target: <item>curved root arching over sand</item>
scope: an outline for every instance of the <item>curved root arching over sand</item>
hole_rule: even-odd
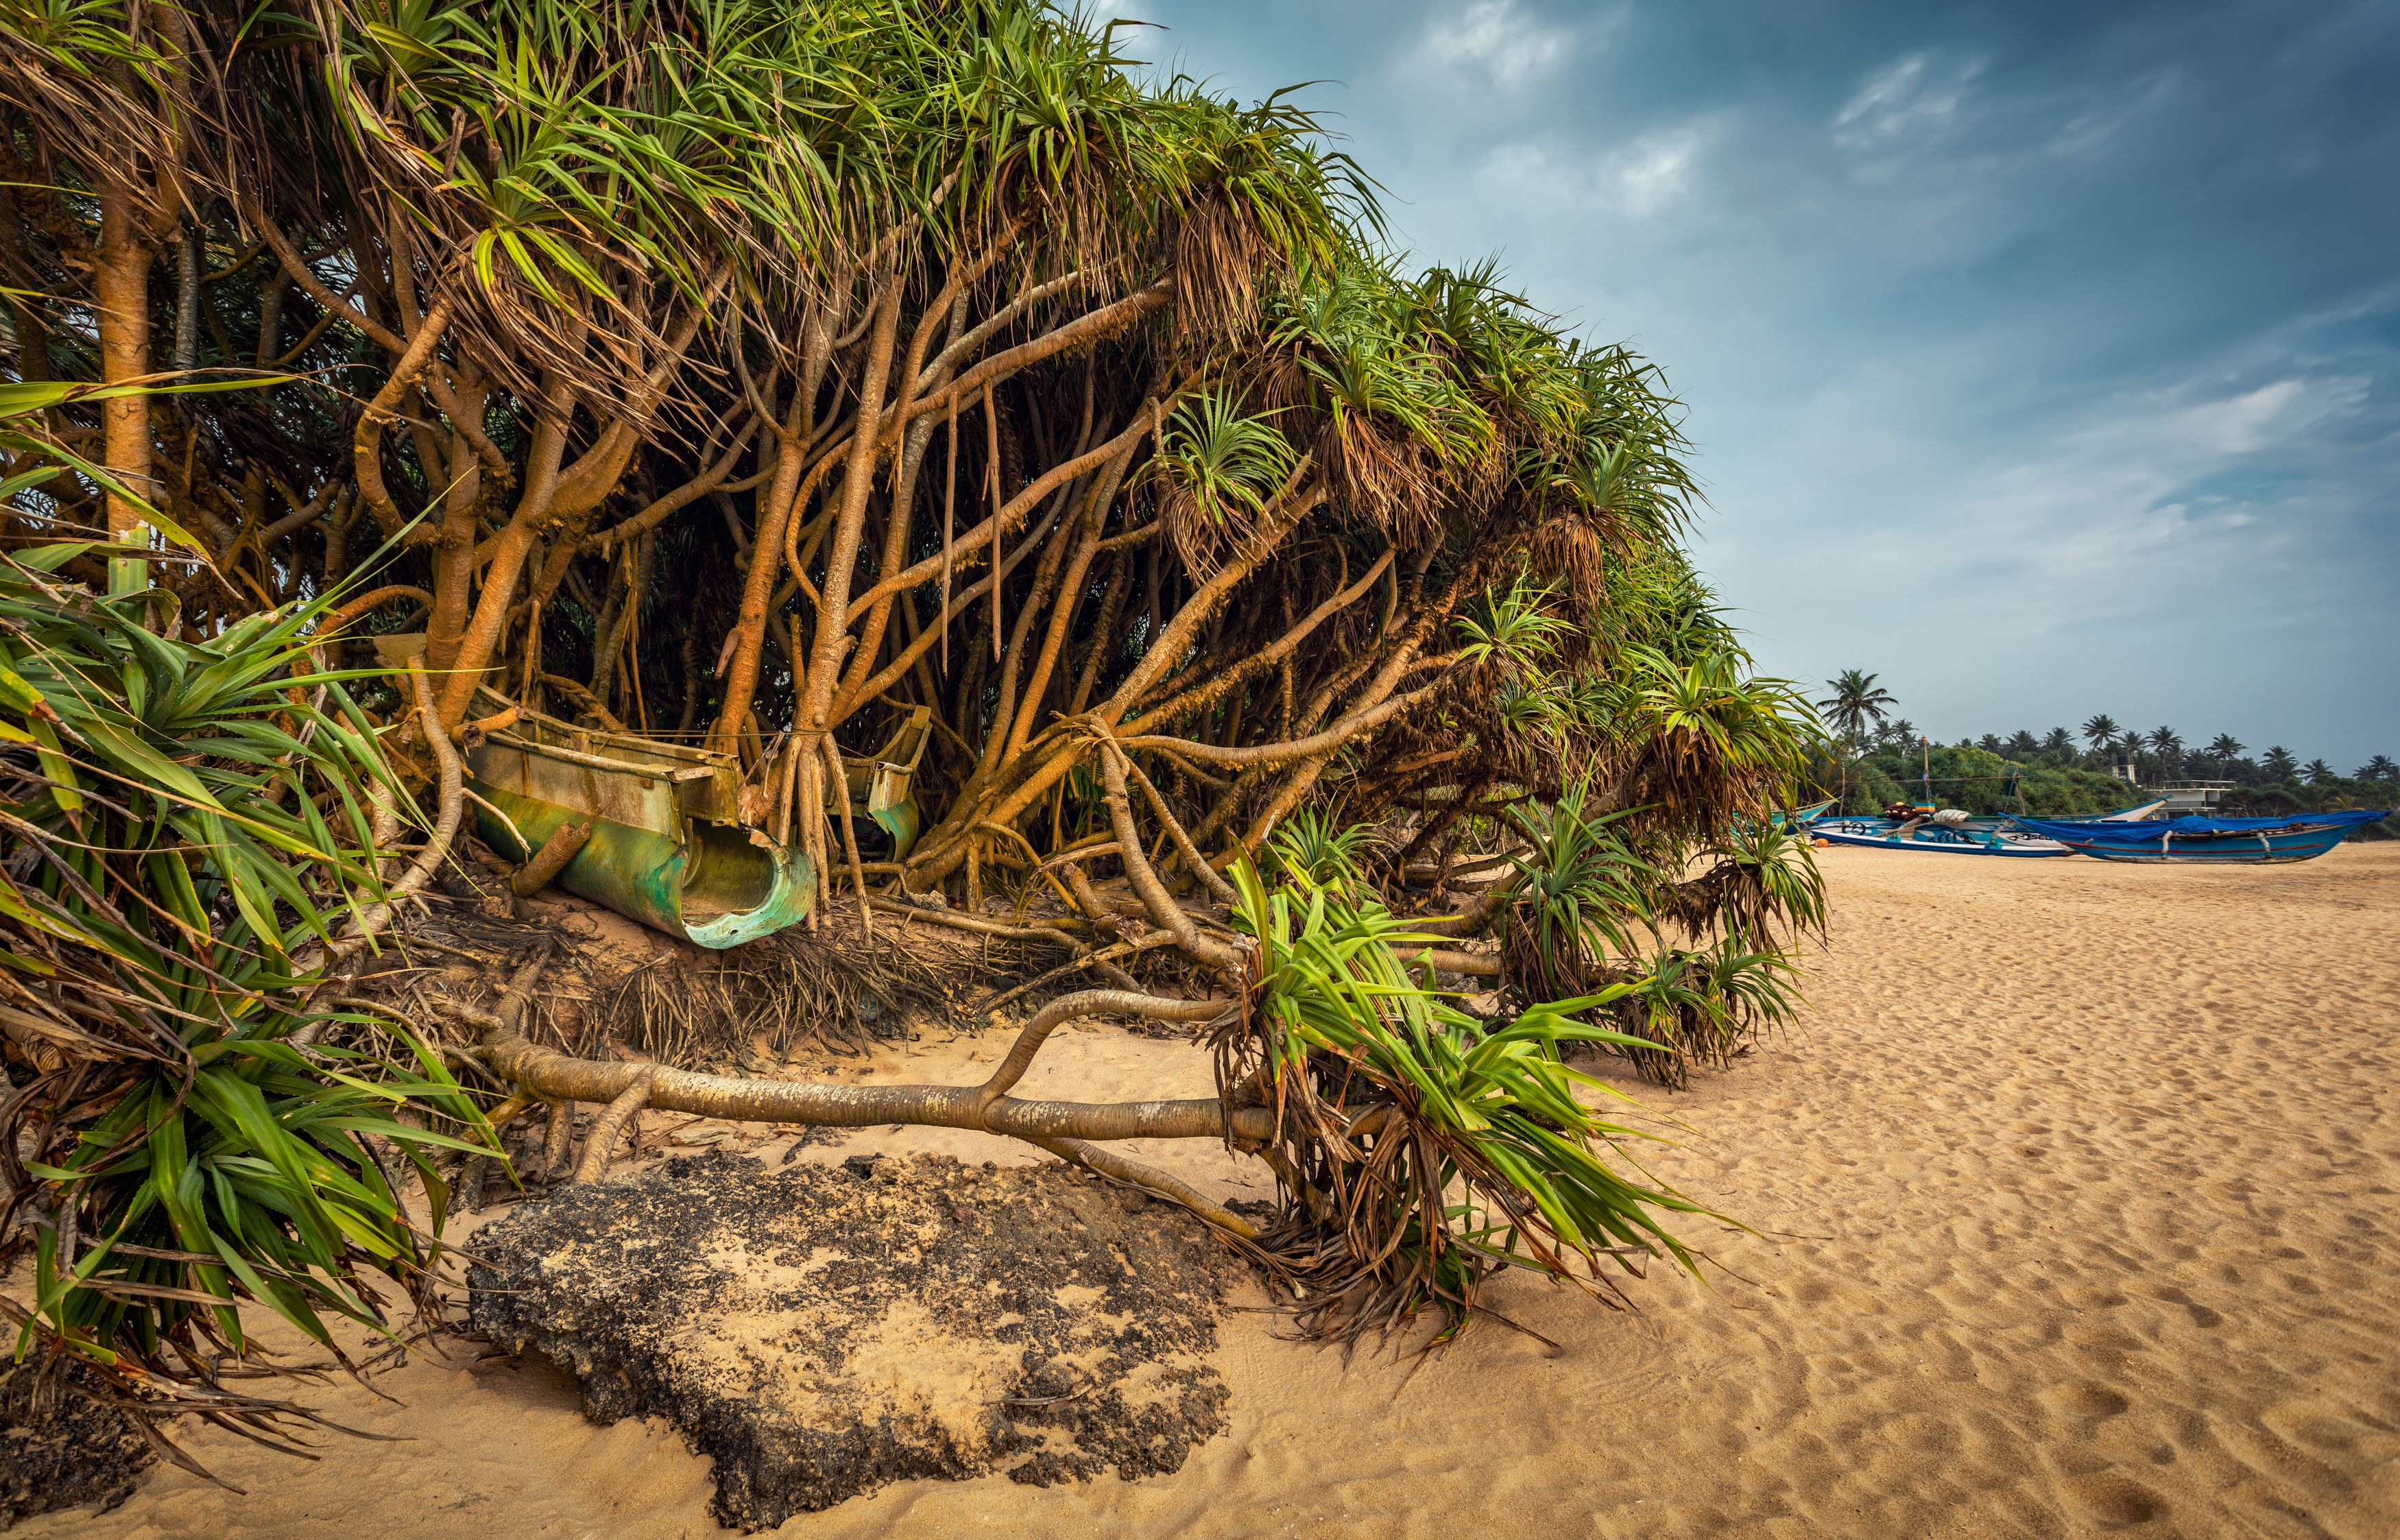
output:
[[[650,1065],[584,1060],[531,1043],[493,1015],[477,1054],[488,1068],[546,1101],[607,1103],[607,1111],[592,1126],[576,1178],[590,1181],[605,1175],[611,1149],[629,1117],[647,1108],[734,1121],[835,1127],[908,1124],[978,1130],[1019,1138],[1106,1177],[1139,1186],[1183,1206],[1230,1234],[1255,1241],[1259,1228],[1168,1174],[1095,1146],[1094,1141],[1172,1138],[1263,1141],[1274,1135],[1274,1113],[1264,1107],[1229,1109],[1217,1097],[1100,1104],[1016,1098],[1007,1094],[1028,1070],[1053,1030],[1070,1021],[1104,1014],[1199,1023],[1224,1014],[1226,1002],[1179,1001],[1116,989],[1070,994],[1051,1002],[1024,1026],[1010,1052],[989,1079],[977,1085],[852,1085],[738,1079]]]

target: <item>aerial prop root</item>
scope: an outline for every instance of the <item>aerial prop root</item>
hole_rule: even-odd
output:
[[[1120,857],[1130,884],[1153,921],[1175,935],[1180,948],[1229,978],[1243,974],[1242,949],[1204,935],[1193,917],[1175,901],[1143,854],[1143,843],[1133,817],[1127,789],[1126,772],[1130,762],[1114,739],[1096,726],[1095,733],[1099,744],[1104,799],[1121,849]],[[1190,849],[1189,837],[1178,841],[1179,849]],[[1161,816],[1173,820],[1161,809]]]
[[[293,959],[295,974],[322,971],[309,995],[333,988],[337,977],[331,965],[367,947],[391,922],[402,904],[430,880],[445,859],[461,826],[466,797],[464,763],[440,722],[435,699],[423,671],[412,663],[406,674],[416,702],[416,714],[436,763],[437,809],[433,827],[404,870],[375,892],[354,894],[351,922],[330,945],[313,944]],[[391,787],[379,784],[370,787],[375,841],[380,846],[394,838],[400,823]],[[319,1020],[295,1030],[289,1038],[294,1047],[310,1047],[325,1028]]]

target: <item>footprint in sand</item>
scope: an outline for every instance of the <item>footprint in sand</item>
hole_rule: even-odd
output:
[[[2195,1302],[2180,1288],[2171,1288],[2156,1291],[2153,1297],[2164,1302],[2183,1306],[2195,1325],[2204,1329],[2213,1329],[2222,1324],[2223,1315],[2214,1309]]]
[[[2150,1522],[2166,1515],[2168,1504],[2151,1489],[2115,1473],[2103,1472],[2066,1482],[2066,1492],[2071,1503],[2082,1511],[2095,1526],[2107,1531],[2129,1529]]]
[[[2124,1413],[2131,1407],[2128,1398],[2117,1391],[2087,1381],[2053,1387],[2040,1397],[2047,1406],[2068,1419],[2088,1424],[2093,1424]]]

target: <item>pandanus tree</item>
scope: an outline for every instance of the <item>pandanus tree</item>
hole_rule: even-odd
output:
[[[51,542],[59,582],[130,593],[184,646],[211,646],[256,617],[308,613],[312,647],[382,669],[361,638],[402,634],[395,673],[348,687],[432,833],[411,860],[430,865],[459,825],[459,749],[533,706],[731,756],[759,822],[811,856],[822,915],[847,887],[864,927],[877,907],[1055,942],[1110,984],[1045,1006],[991,1083],[861,1094],[566,1058],[470,1010],[462,1051],[528,1097],[837,1124],[916,1119],[1005,1132],[1168,1193],[1254,1242],[1253,1227],[1097,1142],[1141,1135],[1225,1138],[1274,1156],[1302,1214],[1381,1192],[1385,1219],[1351,1234],[1374,1307],[1466,1300],[1489,1265],[1530,1258],[1550,1272],[1650,1244],[1655,1191],[1603,1179],[1567,1151],[1610,1133],[1565,1098],[1559,1044],[1582,1039],[1652,1057],[1679,1051],[1617,1002],[1671,966],[1674,1020],[1772,1018],[1777,937],[1821,919],[1806,852],[1761,834],[1815,739],[1806,704],[1752,671],[1679,546],[1695,505],[1675,403],[1643,359],[1567,335],[1484,266],[1407,273],[1382,250],[1371,186],[1287,98],[1245,106],[1129,70],[1117,33],[1029,0],[434,4],[0,0],[0,254],[17,379],[128,386],[167,371],[245,371],[262,388],[173,397],[67,394],[43,406],[45,453],[87,454],[95,474],[8,484],[9,543]],[[1223,1083],[1215,1100],[1096,1108],[1008,1095],[1057,1023],[1100,1011],[1214,1022]],[[904,859],[866,861],[822,793],[908,711],[935,729],[916,788],[928,824]],[[1374,880],[1330,886],[1267,851],[1293,821],[1364,850]],[[1532,1021],[1494,1029],[1439,1002],[1431,970],[1499,977]],[[1463,910],[1440,906],[1455,853],[1475,842],[1523,852]],[[1613,870],[1547,882],[1542,852],[1596,848],[1567,824],[1607,831]],[[1163,998],[1119,965],[1172,952],[1207,1000]],[[1525,929],[1571,939],[1577,968],[1507,972]],[[1623,912],[1559,921],[1558,894],[1589,892]],[[1863,675],[1852,735],[1890,699]]]

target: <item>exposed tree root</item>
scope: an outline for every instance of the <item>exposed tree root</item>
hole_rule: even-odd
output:
[[[1227,1108],[1220,1098],[1090,1103],[1024,1099],[1009,1096],[1058,1025],[1103,1013],[1193,1023],[1224,1015],[1226,1002],[1170,1000],[1134,991],[1093,989],[1060,998],[1030,1020],[991,1076],[975,1085],[849,1085],[737,1079],[644,1064],[607,1063],[564,1055],[530,1043],[490,1013],[472,1013],[485,1024],[478,1056],[489,1069],[529,1094],[569,1110],[553,1115],[552,1147],[564,1143],[556,1130],[575,1102],[607,1102],[607,1110],[593,1124],[577,1173],[578,1181],[600,1180],[625,1123],[646,1107],[728,1120],[839,1127],[904,1124],[974,1129],[1024,1139],[1105,1175],[1167,1197],[1244,1240],[1255,1239],[1257,1228],[1167,1174],[1092,1147],[1094,1142],[1142,1138],[1200,1138],[1261,1142],[1274,1134],[1274,1114],[1265,1107]]]
[[[1085,969],[1103,971],[1112,976],[1111,981],[1134,988],[1126,975],[1110,965],[1120,959],[1174,945],[1177,940],[1172,934],[1161,931],[1146,936],[1120,942],[1097,951],[1090,951],[1033,978],[1015,986],[987,1002],[982,1008],[989,1013],[1023,996],[1037,991],[1073,973]]]
[[[1013,925],[938,909],[922,908],[887,899],[871,897],[866,901],[873,909],[915,919],[975,934],[1025,941],[1040,941],[1070,950],[1078,945],[1074,938],[1054,925]]]
[[[728,1120],[849,1127],[898,1123],[974,1129],[1021,1138],[1063,1136],[1099,1140],[1170,1138],[1259,1139],[1272,1133],[1272,1112],[1262,1108],[1226,1109],[1218,1097],[1111,1103],[1088,1103],[1002,1097],[986,1102],[978,1086],[920,1085],[849,1085],[750,1080],[658,1068],[649,1107]],[[615,1100],[648,1066],[578,1059],[510,1035],[486,1040],[480,1057],[494,1072],[544,1097],[604,1103]]]
[[[954,1010],[961,982],[935,964],[953,961],[971,977],[986,971],[974,947],[946,932],[931,942],[920,930],[913,946],[887,920],[869,942],[845,924],[814,934],[790,931],[730,951],[669,954],[600,984],[584,1014],[585,1029],[574,1044],[552,1038],[553,1046],[594,1056],[612,1039],[668,1066],[693,1069],[727,1064],[753,1068],[754,1043],[775,1060],[812,1048],[846,1057],[905,1035],[911,1018]],[[1015,940],[978,938],[1014,970],[1021,948]]]
[[[1504,961],[1498,954],[1474,953],[1447,948],[1401,947],[1395,949],[1403,960],[1413,964],[1430,962],[1438,971],[1497,980],[1504,976]]]
[[[593,827],[591,820],[566,823],[557,827],[509,881],[510,891],[519,898],[530,897],[552,881],[587,842]]]
[[[1030,1138],[1029,1142],[1104,1177],[1125,1183],[1180,1205],[1221,1231],[1248,1242],[1256,1242],[1262,1232],[1251,1221],[1213,1202],[1174,1176],[1083,1140],[1061,1137]]]
[[[576,1104],[564,1098],[550,1101],[550,1115],[545,1133],[542,1168],[539,1175],[545,1180],[554,1180],[566,1166],[570,1152]]]
[[[634,1081],[609,1103],[590,1128],[584,1151],[574,1176],[578,1183],[604,1180],[616,1142],[637,1119],[649,1099],[650,1088],[656,1073],[655,1066],[640,1066]]]

